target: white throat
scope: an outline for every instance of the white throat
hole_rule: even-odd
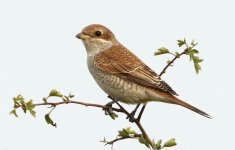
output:
[[[111,47],[112,46],[112,42],[111,41],[107,41],[102,39],[91,39],[87,40],[83,40],[83,43],[86,49],[88,57],[92,55],[94,55],[106,49]]]

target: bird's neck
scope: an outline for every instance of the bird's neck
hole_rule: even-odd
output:
[[[113,45],[112,42],[106,41],[101,41],[97,42],[93,41],[91,42],[85,41],[83,42],[87,52],[88,57],[89,56],[93,56],[98,53],[109,48]]]

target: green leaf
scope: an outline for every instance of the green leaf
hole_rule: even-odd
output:
[[[193,41],[192,39],[191,46],[194,47],[199,43],[195,43],[194,39]]]
[[[201,59],[197,56],[194,56],[193,58],[194,62],[198,62],[199,63],[203,61],[203,59]]]
[[[121,137],[130,137],[130,135],[136,134],[136,131],[130,129],[132,128],[128,127],[126,128],[122,128],[124,129],[117,131],[119,132],[118,136]]]
[[[18,118],[18,116],[16,112],[16,109],[13,110],[9,113],[12,114],[16,117]]]
[[[178,42],[178,46],[180,47],[186,44],[186,40],[185,39],[183,40],[177,40]]]
[[[28,108],[28,110],[33,117],[36,117],[36,113],[32,108]]]
[[[161,146],[162,140],[161,139],[156,142],[156,147],[157,149],[161,149],[163,147]]]
[[[117,131],[119,132],[118,136],[123,137],[129,137],[129,134],[126,129],[121,130]]]
[[[194,65],[196,73],[198,74],[201,69],[201,66],[199,65],[200,64],[195,62]]]
[[[176,57],[179,58],[180,58],[180,54],[177,52],[175,52]]]
[[[143,144],[147,147],[148,147],[149,149],[150,145],[146,139],[145,139],[143,135],[142,134],[140,138],[139,136],[139,142]]]
[[[32,108],[32,109],[35,108],[34,103],[33,105],[33,100],[31,98],[26,104],[26,106]]]
[[[118,116],[116,113],[112,112],[113,113],[109,113],[109,116],[114,120],[119,117]]]
[[[18,95],[15,97],[13,97],[14,104],[14,108],[16,108],[20,106],[21,104],[21,107],[25,114],[27,110],[26,107],[26,105],[24,97],[19,94],[20,95]]]
[[[128,127],[125,129],[128,133],[129,134],[136,134],[136,131],[130,129],[132,128]]]
[[[35,104],[34,106],[33,101],[32,99],[30,100],[25,104],[26,106],[26,110],[28,110],[32,116],[36,117],[36,113],[33,109],[35,108]]]
[[[193,60],[194,54],[190,52],[190,54],[189,52],[190,61]]]
[[[43,98],[44,103],[46,103],[48,98],[46,97]]]
[[[27,111],[26,104],[23,104],[21,108],[22,108],[23,112],[26,113]]]
[[[171,147],[176,145],[177,144],[174,138],[173,138],[168,141],[164,143],[163,147]]]
[[[21,100],[19,101],[21,105],[25,105],[26,104],[24,100]]]
[[[14,107],[16,107],[20,105],[24,105],[25,104],[25,100],[24,97],[19,94],[20,95],[18,95],[15,97],[13,97],[14,105]]]
[[[193,49],[190,51],[194,54],[198,54],[200,52],[198,50],[194,49]]]
[[[54,89],[50,91],[49,96],[63,97],[63,96],[60,92],[55,89]]]
[[[15,97],[13,97],[13,101],[15,102],[20,101],[24,101],[25,100],[23,96],[19,94],[20,95],[18,95]]]
[[[199,50],[193,49],[190,47],[189,46],[188,52],[190,57],[190,61],[194,59],[194,57],[196,57],[194,54],[200,53],[197,51]]]
[[[45,117],[46,122],[54,127],[56,127],[56,122],[55,124],[51,118],[50,118],[49,114],[46,114]]]
[[[159,48],[157,52],[154,53],[154,55],[159,55],[169,53],[169,50],[167,48],[163,47]]]

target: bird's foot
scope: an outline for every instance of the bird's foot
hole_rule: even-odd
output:
[[[131,123],[136,122],[137,119],[135,117],[136,112],[138,109],[140,105],[139,103],[134,110],[126,117],[127,120],[128,118]]]
[[[131,123],[132,123],[136,121],[135,114],[137,112],[132,111],[126,118],[127,120],[128,118]]]
[[[114,102],[115,101],[112,101],[110,102],[105,105],[107,108],[104,109],[105,113],[105,115],[109,115],[114,113],[112,107],[112,106]]]
[[[113,119],[117,118],[119,116],[117,114],[113,112],[113,107],[112,106],[113,104],[118,102],[119,101],[114,99],[110,96],[107,97],[113,100],[105,105],[106,107],[107,108],[103,109],[105,111],[105,115],[108,115]]]

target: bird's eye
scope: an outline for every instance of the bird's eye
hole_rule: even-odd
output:
[[[102,32],[101,34],[101,31],[96,31],[95,34],[97,37],[101,36]]]

